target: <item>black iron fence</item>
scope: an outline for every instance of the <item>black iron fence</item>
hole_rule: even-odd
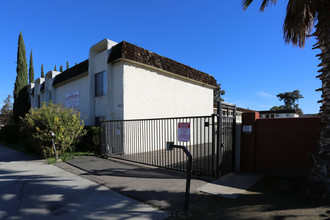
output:
[[[102,141],[104,152],[105,153],[114,157],[145,164],[178,170],[185,171],[188,162],[186,157],[183,152],[178,149],[171,151],[166,150],[166,142],[174,142],[175,145],[181,145],[186,146],[193,156],[193,172],[202,175],[215,175],[216,163],[216,157],[217,149],[215,138],[216,138],[215,131],[216,115],[210,116],[189,117],[171,118],[146,119],[138,120],[128,120],[102,121],[101,128],[102,137],[106,137]],[[190,138],[189,142],[183,142],[179,140],[179,130],[178,125],[181,123],[188,123],[190,127]]]
[[[222,109],[228,114],[214,114],[210,116],[185,117],[167,118],[128,120],[107,120],[101,122],[101,142],[103,153],[112,157],[139,163],[182,171],[186,171],[187,167],[188,159],[180,149],[175,149],[169,152],[166,148],[168,142],[174,142],[175,145],[183,145],[189,150],[193,158],[192,173],[199,175],[205,175],[214,177],[218,177],[221,168],[221,176],[233,170],[234,158],[234,140],[233,136],[234,132],[235,114],[235,108],[223,104]],[[180,141],[179,126],[182,122],[189,126],[189,142]]]

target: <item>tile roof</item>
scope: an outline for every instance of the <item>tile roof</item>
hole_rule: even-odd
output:
[[[88,71],[89,64],[88,59],[68,69],[61,73],[56,76],[52,85],[54,86],[63,82],[70,79],[80,75]]]
[[[142,48],[129,43],[125,41],[121,42],[113,47],[108,58],[108,63],[114,62],[116,59],[123,58],[127,59],[144,64],[164,70],[187,78],[207,84],[214,86],[217,86],[217,83],[214,77],[206,73],[200,71],[178,62],[162,56]]]

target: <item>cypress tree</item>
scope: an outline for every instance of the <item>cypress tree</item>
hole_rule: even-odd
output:
[[[55,63],[54,71],[57,71],[56,65]]]
[[[25,87],[28,83],[27,64],[26,53],[25,46],[22,34],[22,30],[19,35],[18,43],[17,60],[17,68],[16,70],[17,74],[15,82],[14,91],[14,96],[13,113],[14,119],[17,124],[19,122],[19,118],[20,116],[24,116],[27,106],[24,106],[28,100],[23,99],[19,97],[19,93],[20,95],[22,89],[23,90],[27,88]]]
[[[63,72],[63,66],[61,64],[60,68],[60,72]]]
[[[33,62],[32,51],[31,49],[30,58],[29,73],[29,83],[33,83],[34,81],[34,71]]]
[[[67,60],[66,65],[66,70],[69,69],[69,62]]]
[[[44,78],[44,75],[43,64],[41,66],[41,78]]]
[[[75,62],[75,65],[77,65],[77,62]]]

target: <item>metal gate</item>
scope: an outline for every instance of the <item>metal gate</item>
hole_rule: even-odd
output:
[[[233,142],[234,126],[235,121],[232,116],[235,114],[235,109],[230,106],[223,104],[219,107],[223,110],[217,112],[229,112],[228,116],[216,114],[208,116],[187,117],[165,118],[130,120],[107,120],[101,122],[101,143],[102,153],[111,157],[140,163],[182,171],[186,171],[188,161],[184,153],[178,149],[171,151],[166,150],[166,142],[173,142],[177,145],[183,145],[191,152],[193,159],[193,166],[192,170],[194,174],[211,176],[217,178],[219,174],[223,175],[232,171],[234,162],[235,161],[228,159],[233,157],[233,145],[229,142]],[[190,129],[190,142],[182,142],[178,140],[178,123],[189,123]]]
[[[221,141],[221,149],[219,152],[219,157],[221,158],[220,163],[220,167],[221,175],[224,175],[234,171],[235,169],[235,150],[236,118],[236,106],[229,103],[223,103],[218,103],[218,111],[219,119],[221,120],[220,124],[222,125],[218,132],[221,137],[218,141],[222,140]]]

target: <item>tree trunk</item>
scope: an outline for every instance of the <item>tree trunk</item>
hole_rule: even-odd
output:
[[[321,53],[317,55],[321,61],[320,67],[323,67],[318,71],[321,73],[318,77],[322,80],[322,89],[318,89],[322,91],[322,100],[320,101],[322,104],[320,111],[322,116],[321,123],[321,130],[319,143],[316,155],[313,155],[313,160],[314,164],[311,177],[312,179],[323,183],[329,195],[330,191],[330,12],[330,1],[326,0],[320,0],[316,7],[317,7],[317,21],[316,30],[314,34],[317,38],[318,43],[316,48],[320,48]]]

